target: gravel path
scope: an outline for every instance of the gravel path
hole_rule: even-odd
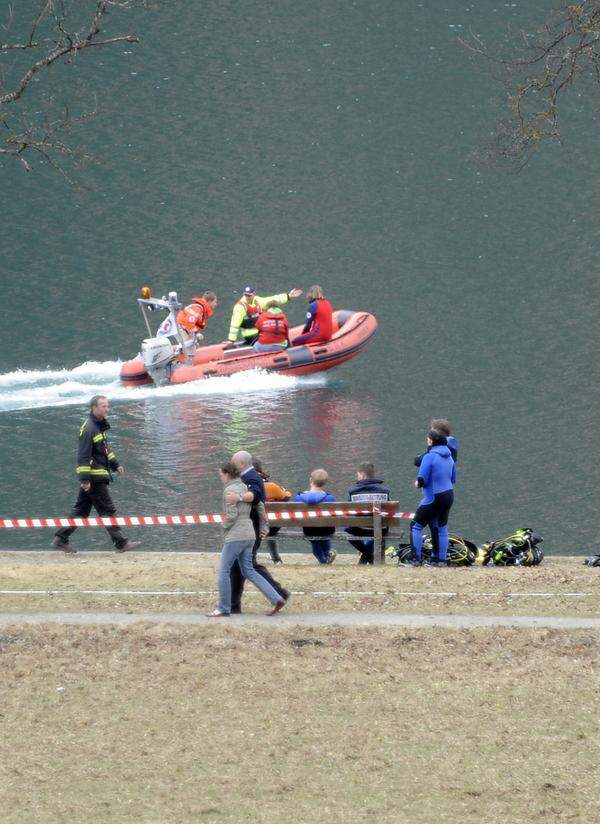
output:
[[[330,613],[318,612],[299,614],[283,614],[273,617],[255,614],[246,614],[229,618],[211,619],[201,614],[138,613],[80,612],[66,613],[62,612],[40,613],[17,612],[13,613],[0,613],[0,626],[55,623],[67,625],[111,625],[126,626],[141,623],[194,625],[225,624],[231,626],[268,625],[272,627],[306,626],[313,627],[344,626],[358,627],[363,626],[434,627],[455,628],[500,627],[531,627],[569,629],[600,629],[600,618],[584,618],[541,616],[495,616],[444,614],[436,615],[420,615],[416,614],[353,612]]]

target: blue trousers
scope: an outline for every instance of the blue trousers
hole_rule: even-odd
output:
[[[274,606],[282,598],[273,587],[254,568],[252,562],[252,550],[254,543],[253,539],[247,541],[233,541],[225,543],[222,550],[218,574],[219,596],[218,609],[222,612],[229,614],[231,610],[231,569],[234,563],[238,561],[243,577],[252,582]]]
[[[331,550],[331,540],[310,540],[313,554],[320,564],[328,564],[329,551]]]

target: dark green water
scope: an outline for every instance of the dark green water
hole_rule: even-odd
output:
[[[128,472],[113,488],[121,512],[131,514],[215,511],[221,501],[216,466],[235,449],[249,447],[290,489],[303,489],[310,469],[322,464],[330,471],[332,492],[343,498],[358,462],[370,458],[407,510],[415,507],[413,456],[421,450],[429,417],[448,416],[461,443],[460,474],[451,527],[479,542],[529,524],[544,535],[548,552],[600,552],[595,500],[598,481],[594,423],[596,413],[599,219],[597,176],[600,142],[592,101],[573,95],[564,112],[565,148],[548,148],[519,177],[476,166],[471,156],[501,111],[502,92],[457,44],[457,34],[469,28],[500,42],[509,24],[526,27],[545,17],[551,3],[445,2],[443,10],[425,2],[219,2],[200,5],[178,2],[130,21],[143,37],[141,46],[104,51],[52,75],[57,88],[75,78],[98,92],[100,115],[79,133],[98,160],[85,174],[91,190],[76,194],[42,164],[29,175],[5,161],[0,167],[3,310],[0,388],[0,455],[3,471],[0,517],[66,515],[76,492],[74,473],[76,437],[88,396],[102,390],[113,400],[113,444]],[[144,334],[134,297],[144,282],[160,294],[174,287],[184,299],[211,287],[222,300],[206,337],[220,341],[226,334],[231,303],[247,281],[264,293],[321,282],[336,306],[373,311],[380,324],[378,336],[362,356],[326,376],[302,380],[270,376],[249,376],[166,390],[123,390],[118,383],[119,360],[134,355]],[[137,529],[149,549],[216,546],[216,531]],[[50,532],[1,532],[0,547],[46,547]],[[80,548],[108,546],[105,533],[81,530],[74,540]],[[298,299],[289,310],[298,323],[305,305]]]

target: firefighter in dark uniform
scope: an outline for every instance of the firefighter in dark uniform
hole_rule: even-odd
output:
[[[97,395],[90,400],[90,415],[80,428],[77,465],[77,473],[81,487],[76,502],[69,518],[88,517],[93,507],[100,516],[112,516],[117,513],[108,488],[113,471],[120,475],[124,474],[124,470],[111,450],[106,439],[106,432],[111,428],[106,419],[109,409],[109,401],[105,396]],[[117,552],[124,552],[140,545],[142,541],[132,541],[126,538],[117,526],[106,527]],[[58,529],[52,542],[52,546],[69,554],[77,552],[69,543],[69,536],[76,530],[75,526]]]

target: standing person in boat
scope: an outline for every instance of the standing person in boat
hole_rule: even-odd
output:
[[[373,463],[363,463],[358,466],[356,473],[356,483],[348,490],[348,500],[355,502],[378,503],[390,501],[390,489],[383,481],[375,477],[375,469]],[[357,527],[348,527],[344,530],[351,535],[357,536],[355,540],[349,540],[350,544],[356,548],[360,554],[358,564],[374,564],[374,542],[372,529]],[[387,534],[388,528],[384,526],[383,535]]]
[[[306,317],[306,322],[302,334],[294,339],[293,345],[299,345],[326,341],[330,339],[333,331],[332,305],[324,296],[323,288],[319,285],[315,285],[310,288],[307,294],[308,309]]]
[[[258,332],[258,338],[253,347],[256,352],[263,353],[274,352],[284,350],[289,344],[289,325],[288,320],[277,303],[273,303],[271,306],[259,315],[256,321],[256,328]]]
[[[218,302],[217,295],[211,291],[205,291],[201,297],[194,297],[189,305],[178,312],[176,319],[184,339],[193,340],[198,344],[202,340],[207,321],[213,314]],[[177,330],[172,328],[172,321],[168,317],[159,328],[157,337],[165,335],[172,337],[177,336]]]
[[[293,497],[292,492],[283,487],[279,484],[271,480],[269,473],[264,471],[262,463],[256,456],[252,456],[253,467],[263,480],[265,493],[265,502],[282,502],[289,501]],[[272,561],[276,564],[283,562],[276,545],[275,536],[280,532],[280,527],[270,526],[266,542]]]
[[[423,490],[423,496],[411,525],[411,542],[414,553],[414,562],[420,565],[422,557],[423,528],[428,525],[433,535],[437,529],[438,557],[431,560],[433,565],[446,565],[448,545],[448,516],[454,500],[453,488],[456,481],[456,467],[449,448],[446,444],[446,435],[439,430],[431,429],[427,436],[428,452],[423,456],[414,486]]]
[[[234,564],[239,565],[244,577],[253,582],[271,603],[273,608],[269,614],[274,615],[285,605],[285,601],[259,572],[254,569],[252,561],[252,550],[255,535],[254,528],[250,515],[252,505],[241,500],[247,487],[240,479],[238,468],[231,462],[227,462],[220,468],[220,474],[223,485],[224,523],[225,539],[220,561],[218,577],[219,593],[219,602],[217,608],[207,614],[207,617],[225,617],[231,614],[232,591],[230,574]],[[264,505],[261,501],[256,508],[260,534],[267,535],[267,526]],[[234,498],[234,502],[229,502],[229,492]]]
[[[253,345],[259,337],[256,327],[256,322],[260,314],[270,306],[274,304],[283,305],[287,303],[289,299],[298,297],[303,294],[302,290],[295,288],[286,293],[282,293],[265,297],[256,295],[256,290],[251,286],[246,286],[242,297],[238,300],[233,309],[228,337],[224,348],[232,348],[241,335],[242,345]]]
[[[233,455],[231,461],[239,471],[241,479],[247,487],[247,491],[240,493],[228,492],[226,496],[227,503],[234,503],[238,500],[251,504],[251,511],[250,515],[255,531],[255,539],[252,551],[252,560],[253,566],[273,587],[284,601],[288,600],[291,593],[272,577],[265,567],[257,563],[257,552],[262,540],[259,525],[257,506],[265,501],[265,492],[263,480],[253,467],[251,454],[246,451],[239,451]],[[236,614],[241,613],[241,602],[244,586],[244,578],[239,564],[235,562],[231,569],[231,582],[232,588],[231,613]]]
[[[109,447],[105,433],[111,428],[106,419],[109,411],[109,401],[106,396],[96,395],[90,400],[89,415],[79,430],[77,465],[76,470],[80,488],[76,502],[70,514],[70,518],[88,517],[93,507],[100,516],[116,516],[116,510],[109,492],[109,484],[112,479],[112,472],[122,476],[125,470],[118,461],[115,454]],[[142,541],[131,541],[125,537],[118,526],[106,526],[117,552],[124,552],[140,545]],[[51,546],[73,555],[76,551],[69,543],[69,537],[77,527],[62,527],[56,532]]]
[[[309,490],[299,493],[294,497],[294,501],[304,503],[311,507],[319,506],[324,503],[336,502],[336,498],[330,493],[326,491],[325,487],[328,481],[328,474],[326,470],[320,468],[312,471],[309,478]],[[337,552],[332,549],[330,537],[335,531],[335,527],[303,527],[303,534],[310,539],[312,551],[319,564],[331,564],[335,559]]]

